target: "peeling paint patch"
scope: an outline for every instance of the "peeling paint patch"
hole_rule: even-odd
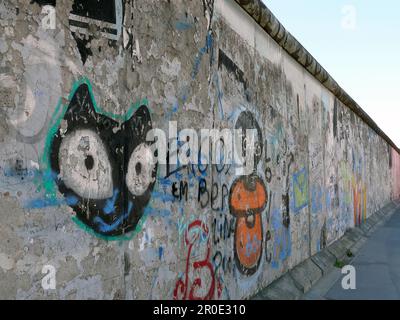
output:
[[[187,22],[183,21],[177,21],[175,24],[175,28],[180,31],[185,31],[193,28],[194,27],[192,23]]]
[[[3,253],[0,253],[0,267],[5,271],[13,270],[11,269],[14,267],[14,263],[13,259],[9,256]]]

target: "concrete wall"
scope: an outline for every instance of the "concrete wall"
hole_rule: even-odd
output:
[[[103,1],[102,7],[91,1],[58,1],[55,10],[55,29],[51,29],[53,11],[44,6],[55,1],[2,0],[0,7],[0,298],[37,299],[41,298],[168,299],[237,299],[249,297],[299,263],[341,237],[346,230],[362,223],[371,214],[400,195],[400,158],[396,151],[295,61],[232,0],[161,1]],[[236,175],[232,165],[151,165],[149,149],[144,137],[152,127],[168,131],[170,121],[177,121],[178,129],[257,129],[257,168],[250,178]],[[252,207],[252,211],[243,213],[242,207]]]

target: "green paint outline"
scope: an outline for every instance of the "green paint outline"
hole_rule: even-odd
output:
[[[64,105],[61,98],[60,98],[50,121],[50,126],[45,141],[43,153],[40,164],[41,170],[45,174],[42,174],[42,181],[45,192],[45,197],[49,199],[55,199],[57,196],[57,190],[55,181],[52,177],[52,173],[50,161],[50,151],[52,143],[68,108],[70,102],[81,85],[86,84],[96,113],[106,116],[116,121],[123,123],[131,119],[137,109],[141,106],[145,105],[150,111],[147,97],[132,104],[126,113],[122,115],[104,111],[99,105],[98,107],[90,80],[86,77],[82,77],[82,78],[74,82],[70,93],[68,97],[68,105]],[[119,241],[130,240],[138,233],[142,231],[144,223],[147,219],[147,214],[144,214],[140,219],[135,229],[131,233],[117,236],[106,236],[98,233],[83,223],[75,215],[70,219],[81,229],[98,238],[108,241]],[[40,187],[37,191],[41,191]]]

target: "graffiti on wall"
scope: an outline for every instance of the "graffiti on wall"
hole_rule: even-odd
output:
[[[155,125],[146,101],[137,102],[132,110],[120,116],[100,110],[95,101],[90,82],[78,81],[65,105],[52,100],[45,104],[47,108],[31,110],[47,119],[40,132],[17,139],[23,151],[2,150],[2,158],[10,158],[0,164],[2,176],[0,197],[18,196],[17,201],[27,201],[27,210],[59,207],[45,212],[57,218],[57,228],[73,210],[73,220],[87,231],[103,239],[127,239],[123,235],[133,236],[147,220],[146,231],[128,245],[131,251],[139,241],[139,249],[132,257],[136,263],[139,256],[147,279],[151,278],[150,269],[161,281],[153,288],[175,299],[208,299],[246,295],[255,288],[260,279],[270,279],[285,272],[307,252],[309,244],[318,251],[340,236],[342,228],[360,224],[366,219],[367,209],[372,210],[383,199],[373,194],[377,187],[368,185],[379,175],[371,164],[380,160],[374,147],[364,150],[361,141],[359,152],[365,156],[365,164],[354,154],[352,169],[350,150],[358,131],[357,126],[349,124],[348,141],[335,148],[345,132],[340,102],[335,101],[333,112],[327,109],[331,102],[314,105],[316,109],[325,108],[323,118],[333,118],[333,128],[311,121],[302,113],[310,109],[306,102],[300,107],[297,93],[297,107],[287,113],[286,107],[295,103],[297,86],[269,61],[257,58],[257,52],[248,52],[233,32],[224,40],[219,37],[220,31],[229,31],[222,20],[217,20],[213,31],[214,0],[202,0],[204,17],[208,24],[207,29],[200,23],[201,7],[175,8],[170,0],[162,9],[175,15],[149,10],[157,6],[156,2],[144,5],[132,0],[72,0],[63,20],[67,31],[65,57],[80,69],[80,59],[86,66],[80,70],[71,68],[64,60],[58,62],[63,75],[59,81],[29,79],[27,85],[35,98],[52,97],[59,98],[70,78],[80,74],[90,73],[103,90],[101,94],[104,99],[120,102],[130,95],[134,85],[124,83],[133,75],[124,72],[133,66],[133,56],[143,65],[139,68],[131,68],[139,77],[141,94],[151,96],[160,107],[158,122],[165,122],[175,117],[183,125],[190,123],[197,130],[201,124],[218,128],[256,129],[258,141],[253,172],[248,176],[237,176],[230,165],[184,164],[167,161],[165,173],[161,175],[160,164],[153,166],[145,135]],[[184,17],[173,32],[176,36],[162,39],[140,26],[138,15],[145,15],[151,26],[156,21],[170,22],[178,15]],[[164,70],[154,79],[148,65],[158,66],[164,59],[163,53],[165,46],[175,48],[165,60],[166,65],[172,60],[178,81],[173,80]],[[168,40],[192,38],[194,34],[195,44],[184,43],[186,55],[179,54],[180,44]],[[307,238],[307,213],[315,216],[315,224],[310,224],[312,239]],[[33,199],[38,183],[40,191],[46,190],[43,198]],[[39,5],[56,3],[55,0],[30,0]],[[338,158],[346,162],[345,174],[338,169]],[[22,66],[23,73],[44,75],[41,68],[29,72]],[[144,54],[141,61],[138,39],[142,39]],[[5,99],[12,102],[15,94],[9,89]],[[229,143],[222,137],[218,142],[222,150]],[[306,101],[314,93],[304,86]],[[319,165],[303,168],[307,160]],[[308,147],[311,141],[317,145],[313,153]],[[116,60],[109,61],[107,56],[118,53]],[[45,142],[43,156],[37,149]],[[246,111],[237,104],[247,105],[252,111]],[[232,45],[245,50],[229,51]],[[56,108],[52,118],[46,111]],[[29,190],[20,183],[30,183]],[[333,129],[334,140],[328,137]],[[27,143],[32,150],[26,154]],[[185,149],[178,145],[177,153]],[[26,48],[25,55],[33,53]],[[31,130],[30,122],[24,128]],[[70,51],[71,40],[75,49]],[[106,81],[110,86],[100,86]],[[265,74],[264,81],[257,81]]]
[[[102,112],[95,102],[90,84],[86,79],[76,85],[71,96],[69,104],[55,122],[49,133],[46,143],[43,164],[47,171],[47,177],[45,181],[46,197],[55,196],[53,181],[70,206],[74,211],[79,222],[99,235],[108,236],[118,236],[134,230],[139,222],[150,199],[155,180],[157,169],[151,149],[151,143],[146,141],[146,134],[152,127],[150,113],[145,103],[141,103],[130,109],[126,115],[120,116]]]
[[[256,120],[251,112],[245,111],[240,114],[236,124],[236,129],[256,129],[257,135],[255,146],[254,167],[254,172],[248,176],[242,176],[235,180],[230,189],[229,201],[230,211],[232,215],[236,217],[235,233],[234,237],[235,257],[236,264],[240,272],[246,275],[253,275],[257,270],[261,260],[263,244],[263,223],[262,214],[267,204],[268,198],[266,188],[264,182],[256,173],[256,169],[263,153],[263,142],[261,130]],[[246,136],[243,133],[242,137]],[[247,143],[243,140],[242,143]]]
[[[308,206],[308,178],[306,169],[305,168],[297,172],[293,175],[293,188],[294,212],[298,212],[302,209]]]
[[[98,32],[104,37],[110,40],[111,44],[115,43],[120,37],[122,31],[123,9],[123,0],[74,0],[69,18],[70,29],[75,40],[84,65],[88,56],[93,54],[90,45],[91,42]]]
[[[354,225],[357,226],[361,225],[367,218],[367,189],[365,185],[359,180],[354,179],[353,182],[352,188],[353,194],[353,199],[354,221]]]
[[[184,274],[176,283],[173,294],[174,300],[208,300],[212,299],[214,295],[215,285],[214,269],[210,260],[211,256],[211,240],[210,240],[208,227],[200,220],[196,220],[190,224],[185,234],[185,244],[188,248],[187,252],[186,263]],[[202,258],[197,258],[197,254],[194,261],[192,261],[194,254],[195,245],[203,247],[204,250]],[[208,279],[208,283],[203,279]]]

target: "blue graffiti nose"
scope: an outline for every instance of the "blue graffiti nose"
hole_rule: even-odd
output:
[[[98,227],[99,231],[104,233],[108,233],[116,230],[128,219],[131,212],[133,208],[133,202],[129,201],[127,209],[122,212],[112,223],[108,223],[104,221],[101,217],[97,216],[92,220]],[[104,213],[109,215],[115,212],[115,204],[119,191],[115,189],[113,197],[107,200],[106,204],[103,210]]]
[[[116,208],[115,209],[115,204],[119,193],[119,189],[115,189],[113,192],[113,197],[107,200],[105,205],[103,209],[103,212],[107,215],[112,214],[114,213]]]

